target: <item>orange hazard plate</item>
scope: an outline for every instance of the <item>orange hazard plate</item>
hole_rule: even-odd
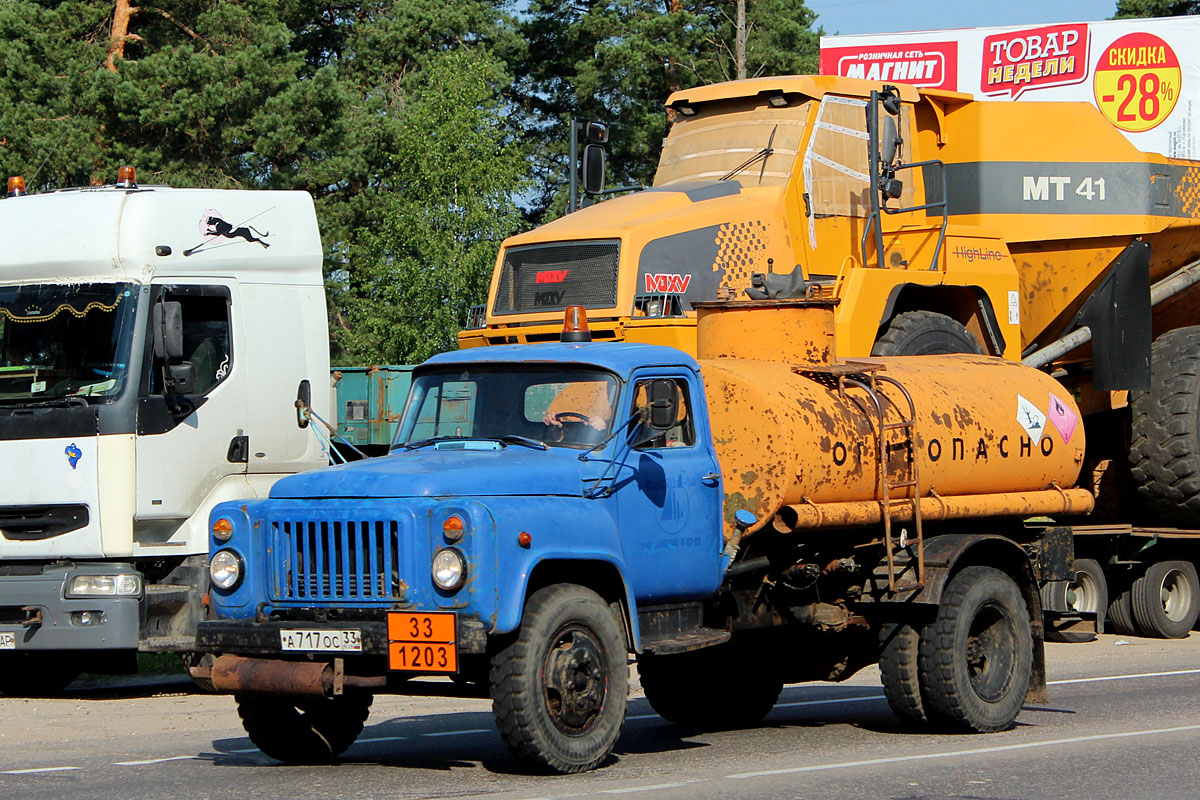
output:
[[[450,612],[416,613],[388,612],[387,617],[389,669],[397,671],[413,671],[427,673],[456,673],[458,669],[455,614]]]

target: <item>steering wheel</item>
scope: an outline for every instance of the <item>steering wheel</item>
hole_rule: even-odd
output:
[[[584,414],[571,411],[563,411],[555,414],[553,418],[562,423],[576,423],[591,424],[591,418]]]

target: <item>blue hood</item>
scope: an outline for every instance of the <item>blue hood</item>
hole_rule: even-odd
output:
[[[542,451],[519,446],[510,446],[499,450],[436,450],[431,447],[410,451],[396,451],[386,456],[320,469],[283,478],[274,484],[270,494],[271,498],[391,498],[408,497],[581,495],[585,480],[594,481],[604,469],[606,462],[582,462],[577,458],[582,451],[568,448],[552,448]]]

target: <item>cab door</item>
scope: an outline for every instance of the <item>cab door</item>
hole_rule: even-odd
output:
[[[181,361],[193,364],[196,377],[195,386],[184,395],[170,395],[164,390],[163,361],[153,355],[152,336],[148,334],[137,418],[135,540],[139,546],[196,544],[188,541],[204,531],[181,531],[182,524],[193,515],[221,480],[246,474],[249,445],[244,430],[247,406],[245,369],[239,364],[237,327],[233,322],[238,285],[233,280],[209,279],[203,284],[154,284],[151,290],[151,302],[179,302],[182,313],[183,351]],[[247,495],[243,484],[241,493],[230,497]]]
[[[703,398],[694,375],[689,373],[657,371],[634,374],[620,419],[631,420],[644,405],[648,382],[666,377],[676,384],[679,400],[675,427],[625,449],[621,436],[639,436],[640,423],[631,421],[618,436],[619,467],[614,487],[628,579],[639,602],[659,602],[710,595],[721,584],[720,555],[722,547],[722,490],[719,468],[711,447]]]

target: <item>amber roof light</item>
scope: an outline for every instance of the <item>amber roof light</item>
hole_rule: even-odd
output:
[[[592,339],[589,327],[585,307],[578,305],[567,306],[565,312],[564,325],[560,340],[567,343],[578,342],[590,342]]]
[[[27,194],[25,181],[23,177],[19,176],[13,176],[8,178],[7,189],[7,197],[12,197],[21,196]]]

